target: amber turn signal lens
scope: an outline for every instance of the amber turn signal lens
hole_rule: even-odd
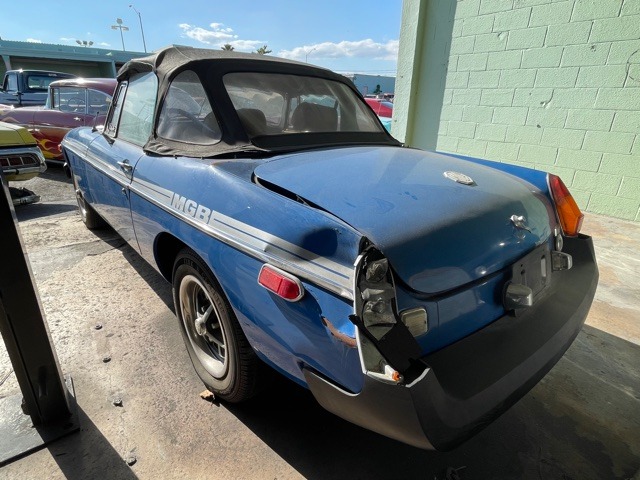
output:
[[[555,203],[556,210],[558,215],[563,232],[567,236],[577,236],[581,228],[584,216],[580,210],[571,194],[561,179],[557,176],[552,174],[548,174],[548,181],[550,190]]]

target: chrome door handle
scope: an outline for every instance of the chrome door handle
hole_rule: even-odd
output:
[[[129,164],[129,162],[128,160],[118,161],[117,163],[121,168],[123,170],[126,172],[131,172],[133,168],[133,166]]]

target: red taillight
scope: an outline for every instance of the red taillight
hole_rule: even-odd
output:
[[[285,272],[270,265],[264,264],[260,271],[258,279],[258,283],[265,288],[282,298],[288,301],[295,302],[302,298],[304,293],[304,289],[300,281],[295,277]]]
[[[570,236],[577,236],[581,228],[584,216],[567,188],[561,179],[555,175],[549,174],[548,178],[550,190],[553,197],[562,229],[565,235]]]

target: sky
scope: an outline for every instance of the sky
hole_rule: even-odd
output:
[[[264,45],[273,51],[271,55],[312,63],[343,73],[365,73],[395,76],[401,18],[402,0],[324,0],[320,1],[300,0],[271,0],[263,1],[233,0],[225,2],[213,0],[133,0],[133,6],[140,12],[147,50],[152,51],[171,44],[217,49],[226,43],[233,45],[237,51],[251,52]],[[10,21],[0,21],[0,39],[9,40],[75,45],[77,40],[93,41],[93,47],[122,49],[120,32],[111,28],[119,17],[129,30],[123,32],[125,50],[144,51],[139,19],[134,9],[129,7],[131,0],[83,1],[60,0],[56,1],[32,0],[27,7],[17,9],[15,0],[0,0],[0,11],[14,11]]]

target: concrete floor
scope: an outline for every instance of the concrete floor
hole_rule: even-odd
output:
[[[385,479],[442,479],[447,468],[467,467],[459,472],[462,479],[632,479],[640,467],[640,225],[594,215],[586,217],[583,231],[594,236],[601,275],[600,286],[586,326],[561,361],[529,394],[489,427],[452,453],[424,452],[356,427],[322,410],[307,391],[285,380],[277,381],[266,393],[244,405],[211,405],[198,397],[203,388],[189,362],[172,309],[170,286],[110,229],[95,233],[86,230],[75,211],[71,187],[61,171],[53,168],[27,185],[43,197],[40,204],[18,208],[20,227],[63,371],[73,376],[81,421],[81,431],[0,469],[0,479],[187,478],[245,479],[342,478]],[[0,387],[0,398],[20,392],[13,374]],[[0,344],[0,380],[12,370],[6,353]],[[123,459],[134,456],[137,462],[129,467]],[[122,408],[112,405],[115,396],[123,400]],[[112,358],[108,364],[101,361],[107,354]]]

